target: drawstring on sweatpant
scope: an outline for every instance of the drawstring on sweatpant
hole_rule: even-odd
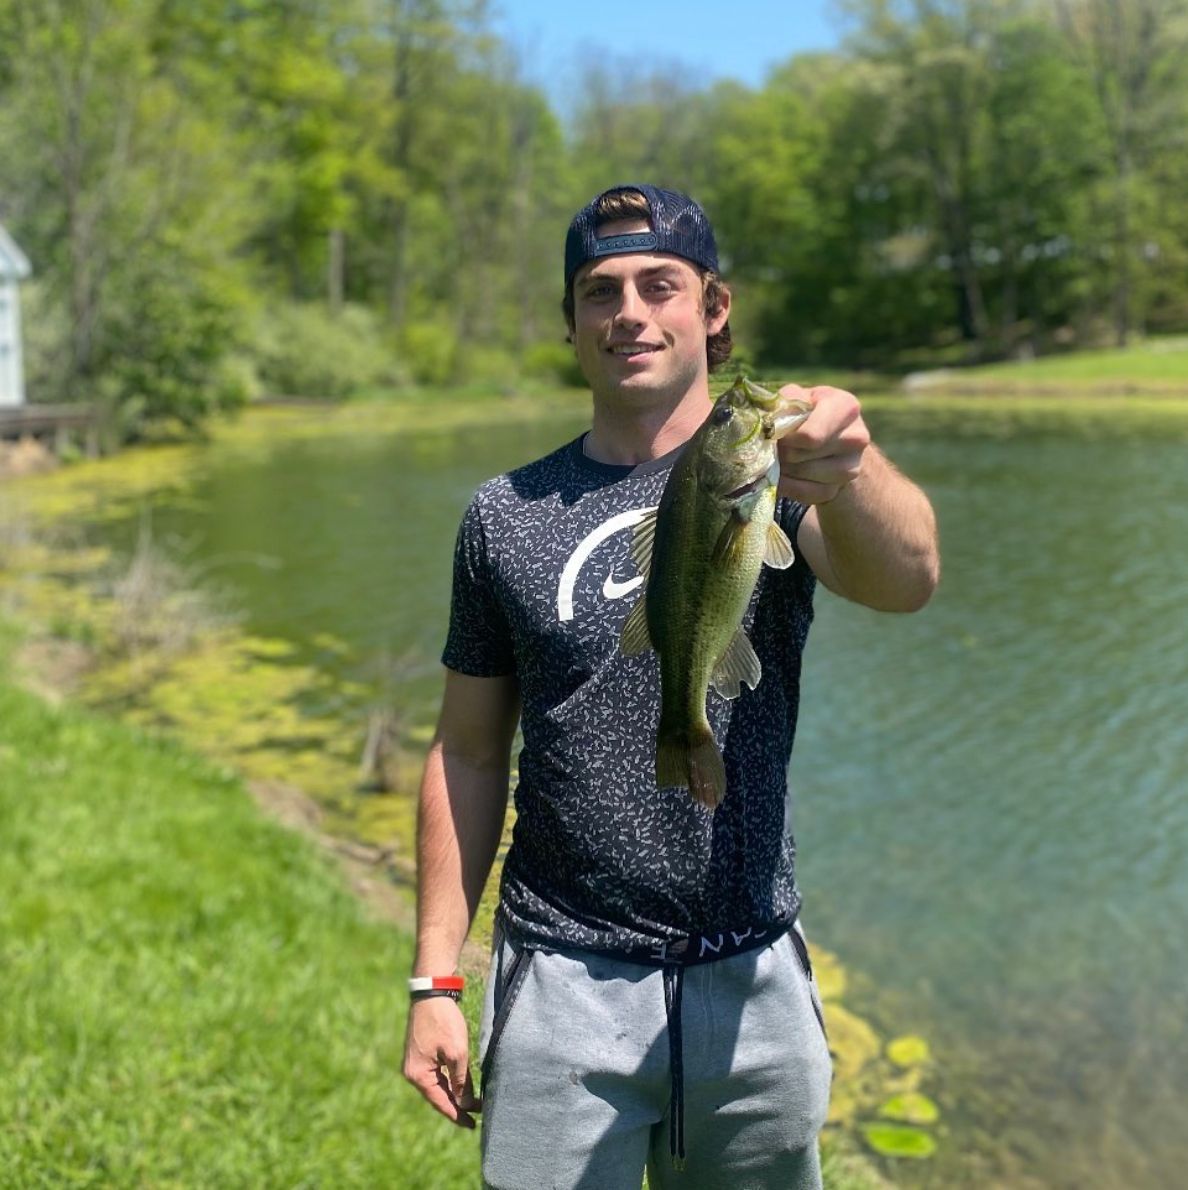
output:
[[[681,1025],[682,1017],[683,965],[663,967],[663,977],[669,1041],[671,1078],[670,1127],[670,1152],[674,1167],[678,1172],[685,1168],[683,1050],[683,1042]]]

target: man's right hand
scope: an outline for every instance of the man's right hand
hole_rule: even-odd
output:
[[[408,1016],[403,1074],[436,1110],[461,1127],[475,1128],[475,1121],[470,1113],[481,1111],[481,1101],[475,1095],[468,1062],[468,1032],[466,1022],[457,1003],[449,997],[442,996],[413,1001]]]

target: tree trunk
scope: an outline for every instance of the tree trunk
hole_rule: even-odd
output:
[[[327,295],[331,314],[337,316],[341,311],[344,299],[345,245],[344,232],[339,228],[332,228],[329,233],[328,254]]]

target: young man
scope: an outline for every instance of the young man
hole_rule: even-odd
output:
[[[496,940],[481,1036],[484,1182],[501,1190],[565,1187],[638,1190],[646,1163],[652,1187],[819,1187],[818,1137],[828,1106],[831,1066],[805,945],[796,922],[800,904],[785,821],[785,778],[797,716],[800,665],[817,580],[841,596],[884,610],[915,611],[933,593],[939,567],[934,517],[926,497],[873,447],[856,398],[833,387],[781,389],[812,403],[811,415],[778,446],[782,475],[776,518],[798,547],[789,570],[763,569],[744,624],[762,664],[763,679],[735,701],[710,693],[707,708],[727,769],[727,793],[715,812],[696,804],[685,789],[656,789],[653,771],[660,681],[654,655],[622,657],[618,634],[641,583],[629,555],[632,527],[659,499],[672,461],[709,412],[708,366],[729,354],[730,293],[719,281],[713,232],[702,210],[685,195],[636,185],[602,193],[573,219],[565,247],[565,310],[578,359],[594,394],[591,431],[545,458],[483,485],[464,516],[457,544],[443,707],[420,793],[418,936],[404,1073],[438,1111],[466,1127],[480,1107],[471,1078],[466,1024],[447,988],[502,833],[514,728],[522,722],[514,838],[503,868]]]

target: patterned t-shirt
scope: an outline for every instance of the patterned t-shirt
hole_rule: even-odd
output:
[[[643,583],[628,553],[634,524],[658,502],[677,452],[635,468],[598,463],[584,456],[580,438],[544,458],[483,484],[465,512],[457,540],[450,625],[443,661],[452,670],[477,677],[516,675],[523,700],[513,839],[503,867],[499,914],[507,929],[527,943],[642,954],[691,935],[787,926],[799,911],[792,840],[785,827],[786,774],[797,719],[801,657],[812,616],[813,574],[800,556],[787,571],[763,567],[744,624],[764,671],[757,688],[730,702],[711,690],[706,711],[726,762],[727,794],[715,813],[696,804],[684,788],[656,788],[654,771],[660,688],[658,659],[654,651],[628,658],[619,652],[619,633]],[[781,497],[775,516],[793,542],[805,507]]]

